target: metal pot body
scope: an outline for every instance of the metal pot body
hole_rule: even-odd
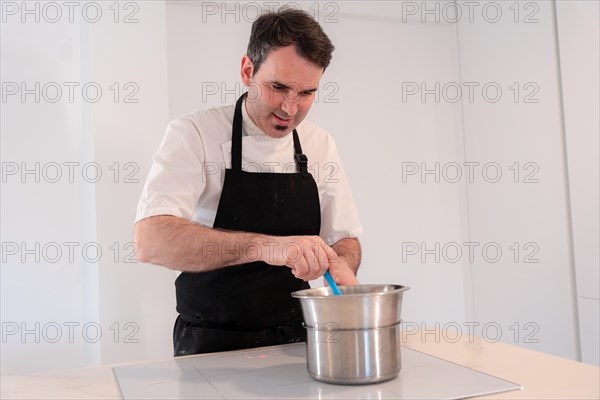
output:
[[[357,285],[339,287],[343,295],[335,296],[329,287],[310,289],[295,292],[291,295],[300,299],[307,332],[307,365],[309,374],[319,381],[342,384],[357,384],[372,383],[390,379],[398,375],[401,367],[400,344],[400,330],[402,298],[403,292],[410,289],[406,286],[394,285]]]
[[[308,372],[314,379],[328,383],[353,385],[379,382],[395,378],[399,374],[401,367],[400,334],[400,324],[389,327],[359,330],[336,330],[330,329],[322,330],[307,327],[307,366]]]

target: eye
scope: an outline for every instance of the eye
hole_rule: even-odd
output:
[[[284,86],[277,84],[272,84],[272,88],[275,90],[282,91],[280,90],[285,90],[286,88]]]

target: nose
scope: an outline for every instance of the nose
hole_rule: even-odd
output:
[[[288,116],[293,117],[297,113],[298,109],[298,99],[297,97],[293,98],[288,98],[284,96],[281,106],[282,111],[284,111]]]

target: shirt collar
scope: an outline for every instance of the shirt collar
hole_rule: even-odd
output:
[[[243,132],[248,136],[256,136],[260,135],[265,136],[267,135],[259,129],[254,123],[251,119],[246,109],[246,102],[244,99],[244,103],[242,108],[243,124]]]

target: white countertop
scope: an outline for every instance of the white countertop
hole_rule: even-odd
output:
[[[440,341],[436,344],[435,335],[428,334],[423,337],[417,333],[406,338],[402,346],[427,354],[509,381],[518,383],[523,386],[522,390],[485,396],[485,399],[600,399],[600,368],[550,355],[500,343],[490,343],[478,337],[463,337],[455,343]],[[22,375],[2,376],[1,395],[2,399],[45,398],[76,399],[120,399],[121,395],[112,366],[102,366]],[[160,362],[172,361],[172,358],[167,360],[157,360],[123,364],[118,366],[146,366]],[[340,393],[347,389],[343,386],[339,386]],[[184,358],[204,357],[201,355]]]

